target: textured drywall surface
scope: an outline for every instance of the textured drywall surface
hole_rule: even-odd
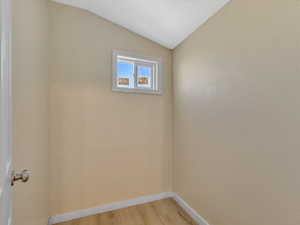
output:
[[[213,225],[251,225],[255,224],[294,225],[300,224],[300,182],[298,175],[300,169],[299,160],[300,107],[299,103],[300,93],[299,85],[300,81],[300,25],[300,2],[295,0],[250,0],[238,0],[230,3],[206,24],[198,30],[174,51],[174,114],[175,118],[174,155],[174,190]]]
[[[167,191],[171,190],[172,114],[171,87],[171,51],[107,21],[87,11],[56,3],[50,3],[50,27],[51,49],[50,90],[50,144],[51,152],[51,216],[80,209],[84,209],[104,204]],[[112,62],[112,49],[122,49],[148,56],[162,57],[163,63],[163,96],[111,92]]]

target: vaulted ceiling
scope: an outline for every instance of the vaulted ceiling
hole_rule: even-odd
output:
[[[171,49],[175,48],[179,44],[208,19],[224,6],[224,5],[231,0],[146,0],[66,0],[54,0],[54,1],[85,9],[94,13],[114,23],[122,26],[131,31]]]

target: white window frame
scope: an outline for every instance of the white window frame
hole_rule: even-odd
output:
[[[139,54],[127,51],[119,50],[113,50],[112,59],[112,91],[119,92],[136,93],[147,94],[162,95],[162,78],[161,74],[162,68],[162,59],[159,57],[155,57],[143,56]],[[134,88],[120,87],[118,86],[117,63],[120,57],[125,60],[134,62]],[[151,88],[138,87],[136,83],[137,79],[137,66],[144,66],[151,67],[152,75],[151,84]]]

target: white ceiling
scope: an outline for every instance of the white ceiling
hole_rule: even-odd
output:
[[[231,0],[146,0],[66,0],[52,0],[54,1],[85,9],[94,13],[114,23],[122,26],[136,33],[162,45],[168,48],[173,49],[208,19],[224,6],[224,5]]]

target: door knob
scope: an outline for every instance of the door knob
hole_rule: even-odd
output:
[[[13,170],[12,175],[11,182],[11,186],[13,186],[16,181],[18,181],[27,182],[29,179],[30,175],[29,171],[25,169],[26,170],[24,170],[20,173],[15,173]]]

